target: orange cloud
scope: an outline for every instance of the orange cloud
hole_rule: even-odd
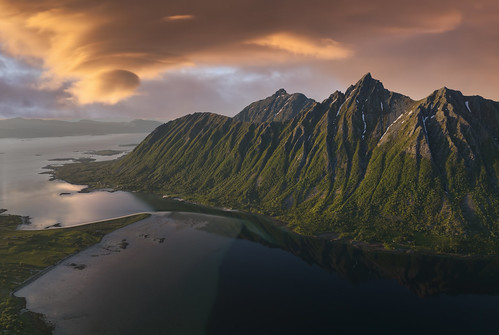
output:
[[[477,0],[472,4],[465,0],[420,1],[380,0],[375,2],[368,0],[305,1],[301,0],[249,1],[236,1],[230,4],[223,0],[211,0],[208,6],[196,1],[168,0],[117,1],[103,0],[0,0],[0,38],[1,52],[27,61],[44,72],[37,87],[55,89],[65,88],[81,105],[96,102],[112,104],[134,95],[141,81],[160,78],[169,71],[196,64],[203,66],[226,66],[273,69],[277,67],[295,66],[323,71],[322,66],[336,76],[344,72],[349,80],[356,80],[361,73],[401,65],[394,75],[405,76],[410,69],[419,68],[415,74],[422,74],[421,67],[427,64],[438,64],[438,68],[427,70],[450,75],[471,71],[471,66],[475,67],[474,73],[488,74],[497,69],[497,20],[498,6],[496,0]],[[423,88],[430,84],[422,80],[416,84]]]
[[[66,82],[74,83],[66,90],[75,97],[75,102],[82,104],[98,102],[112,104],[133,95],[140,82],[140,78],[153,78],[166,69],[175,67],[179,64],[186,64],[185,60],[165,52],[152,52],[148,50],[137,52],[129,52],[134,48],[133,44],[124,48],[107,49],[120,37],[112,36],[112,40],[92,40],[90,36],[106,28],[110,19],[103,16],[93,15],[92,11],[75,11],[61,6],[53,9],[41,10],[37,8],[19,8],[0,0],[0,38],[4,44],[4,48],[9,54],[27,59],[33,63],[41,60],[45,72],[38,87],[54,89]]]
[[[164,19],[168,21],[173,21],[186,20],[190,20],[195,18],[194,15],[174,15],[172,16],[166,16]]]
[[[248,41],[247,43],[285,51],[293,54],[327,60],[340,59],[348,58],[353,54],[352,50],[331,39],[314,39],[287,33],[277,33],[260,38]]]
[[[99,102],[107,104],[114,104],[132,95],[140,83],[140,79],[135,73],[124,70],[110,70],[90,76],[86,76],[74,84],[68,91],[78,98],[78,102],[82,104],[86,104],[95,102]]]
[[[417,22],[407,22],[402,26],[394,26],[386,28],[386,31],[390,33],[411,35],[422,34],[436,34],[443,33],[455,30],[462,22],[463,18],[461,12],[453,11],[445,14],[418,18]]]
[[[309,37],[305,34],[283,33],[272,33],[273,28],[265,28],[266,34],[254,33],[243,24],[222,20],[215,15],[221,15],[220,8],[213,8],[212,15],[184,14],[164,16],[160,14],[174,10],[158,1],[150,0],[143,4],[124,3],[120,6],[113,2],[88,0],[84,2],[68,2],[60,0],[42,0],[35,2],[24,0],[0,0],[0,39],[6,52],[12,55],[40,63],[45,72],[38,87],[52,89],[67,83],[71,83],[67,91],[75,97],[74,101],[81,104],[97,102],[112,104],[133,95],[141,79],[152,79],[173,68],[192,66],[196,60],[213,59],[213,63],[220,63],[220,54],[224,54],[224,58],[241,59],[237,62],[252,62],[260,56],[265,64],[283,60],[282,51],[305,58],[329,60],[348,58],[353,52],[334,40]],[[264,53],[254,49],[247,53],[241,52],[250,45],[266,48]],[[192,21],[189,25],[170,25],[165,22]],[[265,37],[247,39],[250,34]],[[216,2],[215,7],[224,5]],[[185,13],[191,10],[178,10]]]

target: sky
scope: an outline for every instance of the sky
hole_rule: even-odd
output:
[[[306,0],[167,0],[0,0],[0,118],[16,117],[77,119],[93,118],[110,120],[144,118],[166,121],[194,112],[211,112],[233,116],[251,102],[264,98],[284,87],[289,93],[300,92],[321,102],[336,90],[344,91],[368,72],[381,81],[386,88],[419,99],[444,86],[462,91],[465,95],[479,95],[499,101],[499,0],[461,0]]]

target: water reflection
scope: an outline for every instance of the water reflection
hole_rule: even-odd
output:
[[[221,236],[206,233],[201,230],[209,222],[227,227],[236,235],[241,224],[238,220],[197,214],[156,213],[153,217],[111,233],[99,244],[73,257],[16,293],[16,295],[26,297],[30,309],[44,313],[50,321],[56,324],[56,334],[202,334],[207,323],[217,294],[218,270],[222,259],[234,239]],[[123,247],[123,240],[128,244]]]
[[[232,228],[216,223],[197,228],[213,234],[250,241],[272,248],[278,248],[300,258],[309,264],[316,265],[329,272],[333,272],[350,282],[359,284],[378,279],[391,279],[408,288],[420,297],[428,297],[443,294],[455,295],[464,294],[486,294],[495,295],[499,294],[499,256],[455,256],[414,253],[405,253],[362,249],[347,242],[332,241],[325,239],[298,235],[281,227],[268,217],[236,211],[230,211],[162,198],[156,195],[139,193],[135,195],[157,211],[177,211],[209,214],[243,220],[244,224],[235,236]]]
[[[147,211],[152,209],[149,205],[136,197],[132,193],[118,192],[113,193],[105,192],[97,192],[89,194],[78,193],[85,185],[72,185],[59,180],[49,181],[50,176],[46,174],[47,170],[42,168],[48,165],[56,165],[66,158],[92,158],[98,160],[114,159],[118,156],[107,156],[89,155],[85,152],[108,149],[124,151],[134,149],[129,146],[123,148],[123,144],[140,142],[147,134],[119,134],[99,136],[80,136],[57,138],[46,138],[32,139],[28,141],[19,139],[0,139],[0,175],[0,208],[8,208],[8,214],[15,214],[30,217],[32,222],[30,229],[39,229],[56,224],[67,226],[129,214],[136,212]]]
[[[197,206],[198,212],[210,211],[211,215],[195,213],[157,213],[151,218],[112,233],[99,245],[71,258],[16,294],[27,297],[29,308],[43,313],[57,325],[56,334],[162,334],[166,333],[193,334],[303,334],[355,333],[416,334],[429,331],[448,333],[490,333],[498,326],[499,297],[498,293],[499,265],[496,258],[463,258],[364,251],[350,245],[301,236],[285,231],[263,217]],[[187,206],[194,210],[193,204],[167,202],[168,206]],[[128,243],[126,248],[119,247],[124,240]],[[85,266],[77,268],[72,263]]]
[[[325,239],[301,236],[275,226],[261,217],[255,217],[244,225],[237,238],[250,241],[273,248],[279,248],[294,255],[299,257],[309,264],[316,265],[330,272],[336,273],[341,277],[353,283],[364,283],[371,280],[384,279],[394,279],[401,285],[406,287],[419,296],[424,297],[436,296],[442,294],[456,295],[463,294],[476,294],[499,295],[499,256],[475,256],[471,257],[461,256],[434,255],[415,253],[402,253],[382,251],[369,251],[346,243],[329,241]]]

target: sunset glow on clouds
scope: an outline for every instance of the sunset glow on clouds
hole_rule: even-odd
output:
[[[389,88],[419,98],[444,85],[462,90],[468,94],[479,94],[499,100],[497,71],[499,66],[498,4],[491,0],[470,2],[449,0],[435,2],[424,0],[418,2],[389,0],[283,1],[240,0],[231,2],[221,1],[170,1],[150,0],[138,1],[70,0],[0,0],[0,51],[4,57],[15,60],[37,77],[21,85],[14,72],[0,69],[0,84],[13,93],[0,102],[0,117],[29,115],[17,99],[30,102],[24,105],[37,106],[29,114],[42,117],[48,112],[65,117],[98,110],[110,116],[117,115],[170,118],[182,113],[206,110],[233,115],[248,103],[271,94],[279,88],[294,89],[320,100],[336,89],[343,90],[366,72],[371,72]],[[230,67],[235,70],[230,74],[221,72],[217,77],[193,76],[195,72],[208,73],[210,68]],[[188,103],[190,109],[181,108],[183,99],[190,94],[196,96],[197,104]],[[226,80],[232,83],[229,87],[221,84]],[[173,77],[179,84],[173,89]],[[218,103],[209,100],[222,97]],[[188,76],[182,69],[191,69]],[[266,81],[258,86],[257,80]]]
[[[192,15],[174,15],[170,16],[166,16],[164,19],[168,21],[174,21],[185,20],[189,20],[194,19],[194,16]]]
[[[259,38],[246,42],[249,44],[253,44],[274,49],[278,49],[286,51],[296,55],[306,56],[308,57],[327,60],[342,59],[346,58],[352,55],[353,52],[339,43],[331,39],[324,39],[314,40],[286,33],[279,33]]]

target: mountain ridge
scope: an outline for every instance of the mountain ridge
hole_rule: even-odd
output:
[[[253,112],[245,114],[245,120],[204,113],[191,114],[169,122],[157,128],[131,153],[117,161],[96,165],[64,167],[57,171],[59,176],[80,183],[87,183],[95,187],[110,186],[118,188],[179,195],[200,202],[261,212],[288,222],[291,228],[302,234],[319,234],[333,232],[358,240],[383,242],[390,246],[426,246],[435,250],[457,252],[499,252],[497,237],[499,233],[499,142],[499,103],[474,96],[464,96],[460,92],[443,88],[418,101],[388,90],[368,73],[343,93],[338,91],[320,103],[295,105],[281,122],[272,117],[286,102],[275,103],[279,96],[291,97],[281,89],[272,96],[250,105]]]
[[[240,112],[234,116],[234,119],[243,122],[258,122],[281,121],[285,121],[294,117],[301,111],[311,108],[317,103],[313,100],[300,93],[288,94],[285,90],[281,88],[272,95],[264,99],[252,103],[246,107]]]

